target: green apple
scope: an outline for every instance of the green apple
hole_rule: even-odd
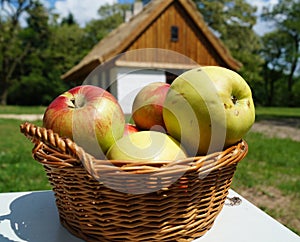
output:
[[[247,133],[253,124],[255,119],[255,110],[250,87],[244,79],[237,73],[231,70],[222,67],[212,66],[207,66],[187,71],[175,79],[171,85],[164,104],[163,117],[168,134],[180,141],[187,150],[190,155],[202,155],[221,150],[241,140],[243,136]]]
[[[111,146],[106,155],[109,160],[157,160],[155,161],[164,160],[174,160],[183,159],[187,157],[186,153],[180,145],[178,141],[164,133],[159,132],[155,131],[141,131],[139,132],[131,133],[125,136],[118,140]]]

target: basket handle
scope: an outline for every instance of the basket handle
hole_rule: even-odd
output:
[[[39,146],[44,144],[51,148],[51,149],[63,154],[69,157],[71,159],[62,159],[51,162],[45,160],[39,161],[42,163],[48,164],[50,163],[54,165],[61,166],[75,166],[82,165],[82,161],[88,161],[86,160],[92,161],[93,157],[85,152],[85,151],[69,138],[61,138],[58,134],[53,132],[52,130],[37,126],[31,123],[26,122],[20,125],[20,130],[31,142],[35,144],[34,151],[37,151]]]

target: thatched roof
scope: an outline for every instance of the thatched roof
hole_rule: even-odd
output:
[[[92,49],[81,61],[62,76],[62,79],[71,81],[76,80],[83,80],[93,69],[128,49],[139,35],[148,28],[155,19],[171,4],[175,2],[179,3],[191,17],[193,21],[206,37],[213,47],[215,51],[224,62],[233,70],[238,70],[242,65],[230,55],[230,53],[220,40],[213,34],[204,21],[196,6],[192,0],[152,0],[145,6],[141,12],[131,18],[130,21],[124,23],[114,30],[106,37],[96,44]]]

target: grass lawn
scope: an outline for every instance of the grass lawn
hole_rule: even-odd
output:
[[[239,164],[233,180],[232,188],[276,219],[300,235],[300,225],[299,221],[300,215],[300,175],[299,142],[293,141],[288,139],[270,138],[259,133],[249,132],[245,138],[249,145],[249,152],[246,158]],[[19,125],[23,122],[18,120],[10,120],[0,119],[0,192],[39,190],[51,189],[48,183],[43,167],[31,157],[31,150],[33,146],[19,130]],[[256,108],[257,120],[272,118],[300,118],[300,108],[261,108]],[[44,107],[27,107],[29,108],[14,107],[0,108],[0,113],[44,113]],[[41,125],[40,121],[34,123]]]
[[[299,142],[294,141],[287,139],[269,138],[259,133],[250,132],[245,138],[249,146],[249,152],[245,159],[240,162],[237,168],[231,187],[250,201],[289,228],[300,235],[300,225],[299,221],[300,215],[300,173]]]
[[[274,118],[300,118],[300,108],[296,108],[278,107],[256,107],[256,119],[258,120]]]
[[[237,182],[234,184],[241,187],[245,186],[249,187],[266,186],[273,186],[280,190],[287,195],[295,193],[300,190],[300,185],[299,142],[294,141],[287,139],[270,138],[263,135],[264,134],[250,132],[245,138],[249,146],[249,151],[245,159],[241,161],[238,167],[238,171],[235,177]]]
[[[31,152],[33,145],[19,130],[19,126],[22,121],[14,120],[0,119],[0,192],[30,191],[31,190],[41,190],[50,189],[43,167],[31,157]],[[41,125],[41,122],[36,122],[36,124]]]
[[[43,114],[46,108],[47,107],[41,106],[10,106],[12,105],[2,106],[0,104],[0,114]]]

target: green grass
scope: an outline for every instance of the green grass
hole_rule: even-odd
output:
[[[272,119],[277,118],[277,119],[286,118],[300,118],[300,108],[279,107],[256,107],[256,120],[268,119]]]
[[[245,159],[239,164],[237,172],[235,176],[236,179],[239,184],[235,184],[237,185],[250,187],[261,186],[274,186],[279,189],[286,195],[300,191],[300,173],[299,142],[293,141],[288,139],[268,138],[262,134],[250,132],[245,138],[249,146],[249,151]]]
[[[268,138],[262,134],[250,132],[245,138],[249,146],[249,151],[246,157],[239,163],[233,180],[232,187],[237,192],[242,194],[248,190],[255,193],[256,197],[249,197],[251,202],[257,202],[256,205],[276,219],[277,219],[296,233],[300,234],[300,228],[298,220],[295,223],[295,219],[300,217],[300,162],[299,153],[300,143],[289,139]],[[277,206],[278,201],[282,201]],[[264,197],[257,197],[258,196],[266,196]],[[274,191],[276,194],[272,194]]]
[[[47,107],[41,106],[11,106],[13,105],[1,106],[0,104],[0,114],[43,114],[46,108]]]
[[[31,152],[33,145],[24,135],[20,133],[19,128],[21,121],[17,120],[12,120],[0,119],[0,192],[13,192],[20,191],[41,190],[50,189],[45,173],[41,164],[34,160],[31,155]],[[41,125],[40,121],[35,124]]]

